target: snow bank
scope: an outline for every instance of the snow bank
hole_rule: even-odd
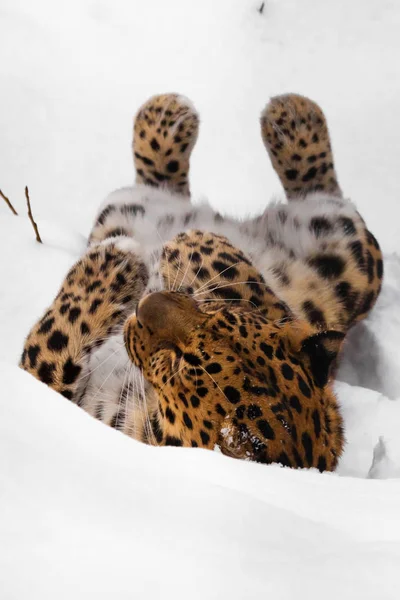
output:
[[[17,368],[2,363],[0,373],[3,389],[9,393],[0,400],[0,527],[3,550],[0,554],[0,588],[4,599],[81,598],[223,598],[238,599],[259,597],[263,589],[281,599],[292,598],[299,590],[313,598],[321,588],[325,598],[399,598],[398,566],[400,562],[399,480],[382,482],[341,478],[337,476],[246,463],[203,450],[146,447],[101,424]]]
[[[399,349],[400,333],[400,259],[397,253],[384,256],[384,281],[381,294],[374,309],[367,320],[355,327],[347,338],[342,365],[337,378],[351,384],[373,389],[381,392],[392,399],[400,398],[400,353]]]
[[[398,429],[400,421],[400,398],[395,401],[390,400],[378,392],[336,381],[335,390],[340,402],[346,430],[346,446],[337,473],[346,476],[379,478],[400,477],[400,438],[398,434]]]

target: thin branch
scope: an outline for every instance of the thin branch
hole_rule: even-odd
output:
[[[36,236],[36,238],[37,242],[42,243],[42,242],[37,225],[33,218],[33,214],[32,216],[30,201],[28,188],[26,185],[25,189],[25,193],[28,209],[28,215],[31,222],[33,226]]]
[[[261,6],[259,7],[258,12],[261,14],[263,14],[264,9],[265,5],[265,2],[262,2]]]
[[[5,201],[14,215],[18,215],[18,213],[17,212],[8,198],[8,196],[7,198],[1,190],[0,191],[0,195]]]

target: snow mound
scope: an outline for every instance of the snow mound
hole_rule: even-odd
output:
[[[325,598],[354,598],[354,589],[361,590],[363,599],[399,598],[398,566],[400,562],[399,479],[385,482],[342,478],[333,475],[246,463],[198,449],[156,448],[144,446],[101,424],[24,372],[10,365],[0,364],[0,377],[3,389],[13,392],[0,397],[0,527],[3,551],[0,555],[0,587],[2,599],[83,598],[223,598],[238,599],[259,597],[262,588],[283,600],[291,598],[301,589],[311,597],[323,586]]]
[[[372,477],[374,472],[376,478],[399,477],[400,461],[400,438],[398,434],[398,425],[400,421],[400,400],[392,401],[378,392],[340,382],[335,382],[335,390],[340,403],[345,424],[346,442],[345,450],[336,473],[343,475],[357,477]],[[377,453],[376,446],[381,444],[381,437],[384,443],[385,453],[392,467],[380,468],[379,452]]]
[[[354,327],[346,339],[344,354],[338,375],[338,379],[356,385],[379,391],[392,399],[400,398],[400,374],[399,363],[400,317],[399,311],[400,303],[400,259],[398,255],[393,253],[384,257],[384,263],[385,269],[382,290],[374,309],[366,320]]]

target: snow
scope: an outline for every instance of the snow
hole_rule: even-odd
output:
[[[64,3],[45,0],[1,0],[0,74],[3,84],[0,97],[1,159],[0,186],[20,214],[15,218],[0,198],[0,382],[0,598],[6,600],[65,598],[250,598],[273,594],[277,597],[396,599],[400,598],[400,439],[397,428],[400,421],[400,316],[400,254],[397,212],[400,79],[398,75],[400,8],[395,0],[267,0],[262,16],[257,11],[260,2],[249,0],[168,1],[74,0]],[[262,147],[257,118],[269,96],[293,90],[310,96],[322,104],[329,121],[341,186],[356,203],[385,251],[385,280],[380,300],[368,320],[355,328],[348,337],[336,389],[345,419],[347,443],[337,474],[300,471],[236,461],[215,453],[192,449],[146,447],[99,423],[17,367],[25,333],[52,300],[65,274],[84,249],[93,216],[106,193],[133,180],[130,142],[133,113],[148,96],[165,91],[177,91],[192,98],[201,115],[201,130],[192,165],[192,188],[196,199],[206,195],[221,211],[241,215],[258,212],[281,189]],[[44,243],[39,246],[25,212],[24,186],[29,185],[32,206]]]
[[[96,421],[17,368],[6,364],[1,367],[1,380],[6,389],[13,390],[13,402],[0,404],[0,453],[2,500],[0,523],[3,551],[0,555],[0,587],[3,598],[168,598],[255,598],[264,589],[280,598],[291,598],[298,590],[312,598],[319,596],[322,584],[326,598],[398,598],[398,566],[400,559],[400,525],[397,517],[400,480],[376,481],[270,467],[228,459],[222,455],[201,450],[145,447]]]

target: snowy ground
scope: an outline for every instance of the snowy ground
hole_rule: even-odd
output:
[[[400,187],[398,179],[400,78],[398,69],[400,10],[397,0],[267,0],[262,16],[253,0],[168,1],[74,0],[64,3],[47,0],[0,0],[0,75],[3,89],[0,98],[0,186],[22,215],[16,217],[0,202],[0,383],[0,600],[86,598],[252,598],[273,594],[277,598],[399,599],[400,595],[400,435],[400,316],[400,247],[397,203]],[[193,191],[196,198],[206,194],[220,210],[236,214],[257,213],[280,188],[261,145],[257,116],[270,95],[293,90],[314,97],[324,108],[330,124],[341,186],[355,201],[386,252],[386,278],[381,298],[369,320],[355,329],[348,340],[337,389],[345,418],[348,443],[338,473],[333,475],[248,464],[205,451],[147,448],[100,424],[16,367],[25,334],[53,297],[67,269],[82,251],[95,209],[109,191],[133,180],[130,142],[133,112],[150,94],[175,90],[192,97],[202,116],[201,134],[193,159]],[[27,183],[44,244],[37,244],[25,215],[24,187]]]

